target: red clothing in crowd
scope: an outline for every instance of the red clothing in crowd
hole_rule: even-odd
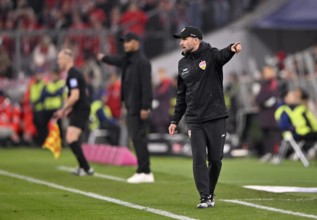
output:
[[[33,113],[31,104],[30,99],[30,88],[31,86],[34,82],[34,80],[30,80],[29,84],[22,101],[22,110],[23,108],[22,117],[22,129],[26,136],[32,137],[37,133],[36,128],[33,121]]]
[[[17,134],[20,132],[20,126],[21,110],[19,106],[17,105],[12,104],[10,100],[7,98],[3,96],[1,97],[0,98],[0,127],[4,127],[9,128]]]
[[[118,80],[113,83],[109,85],[108,90],[108,100],[107,104],[111,110],[113,118],[119,119],[121,114],[121,97],[120,93],[121,89],[121,84],[120,80]]]
[[[145,28],[145,25],[148,19],[146,15],[143,11],[139,10],[137,11],[127,11],[121,16],[120,20],[120,24],[122,24],[125,28],[126,32],[132,32],[137,34],[141,36],[143,36]]]

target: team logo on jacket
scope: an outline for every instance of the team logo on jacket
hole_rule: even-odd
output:
[[[199,67],[203,70],[207,69],[206,68],[206,61],[204,60],[199,63]]]

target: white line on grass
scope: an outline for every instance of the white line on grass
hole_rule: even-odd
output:
[[[225,202],[238,204],[247,206],[259,209],[268,210],[268,211],[277,212],[279,213],[291,215],[300,217],[304,217],[313,219],[317,219],[317,216],[315,215],[308,214],[297,212],[290,211],[276,208],[265,206],[259,205],[252,203],[242,201],[238,200],[221,200]]]
[[[18,179],[37,184],[46,186],[57,189],[74,193],[97,199],[113,203],[131,208],[149,212],[156,214],[174,219],[185,220],[195,220],[195,219],[188,217],[171,213],[166,211],[138,205],[120,200],[113,198],[96,194],[91,192],[87,192],[57,184],[37,179],[30,177],[17,174],[13,173],[3,170],[0,169],[0,175],[6,176]]]
[[[112,180],[122,182],[126,182],[126,179],[114,176],[98,173],[95,172],[94,175],[95,177],[99,177],[100,178]],[[73,172],[74,170],[74,168],[63,166],[58,166],[57,169],[60,170],[69,172]]]
[[[286,199],[278,198],[258,198],[242,199],[231,199],[233,200],[248,201],[274,201],[272,200],[277,201],[297,201],[295,202],[304,201],[312,201],[317,200],[317,197],[312,197],[314,198],[297,199],[293,199],[295,198],[290,199],[284,198]]]

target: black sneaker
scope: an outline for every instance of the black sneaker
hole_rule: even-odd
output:
[[[77,168],[73,173],[74,175],[79,176],[84,176],[93,175],[94,173],[94,169],[92,168],[88,168],[90,169],[86,171],[82,168]]]
[[[215,203],[214,198],[210,196],[206,196],[208,197],[202,197],[200,202],[197,206],[197,208],[205,208],[214,207]]]

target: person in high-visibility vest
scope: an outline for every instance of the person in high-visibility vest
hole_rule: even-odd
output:
[[[118,147],[120,135],[120,128],[118,122],[113,116],[110,108],[106,105],[108,97],[105,91],[102,95],[101,100],[96,100],[91,104],[90,119],[90,125],[89,127],[91,131],[95,130],[96,129],[103,129],[108,130],[109,134],[106,140],[110,144]]]
[[[36,134],[34,138],[35,145],[42,146],[47,134],[46,134],[44,129],[42,128],[45,127],[45,123],[43,119],[43,102],[41,98],[41,95],[45,86],[45,82],[43,78],[43,72],[41,69],[37,69],[34,76],[32,81],[30,83],[29,88],[29,92],[30,102],[32,107],[33,117],[33,122],[36,128]]]
[[[309,109],[305,104],[302,103],[306,100],[300,100],[296,93],[299,92],[295,90],[291,90],[286,92],[284,98],[283,96],[284,103],[278,107],[275,113],[275,118],[282,132],[291,131],[293,135],[294,139],[299,140],[313,141],[317,141],[317,117]]]
[[[66,95],[64,87],[65,87],[65,80],[61,78],[59,73],[57,70],[53,70],[50,75],[50,79],[44,87],[42,91],[41,97],[43,105],[43,117],[44,123],[46,126],[42,129],[46,129],[45,130],[46,135],[48,132],[48,124],[50,120],[54,114],[57,110],[62,108],[65,96]],[[62,129],[61,120],[58,120],[57,123],[60,130],[60,133],[63,134]]]

